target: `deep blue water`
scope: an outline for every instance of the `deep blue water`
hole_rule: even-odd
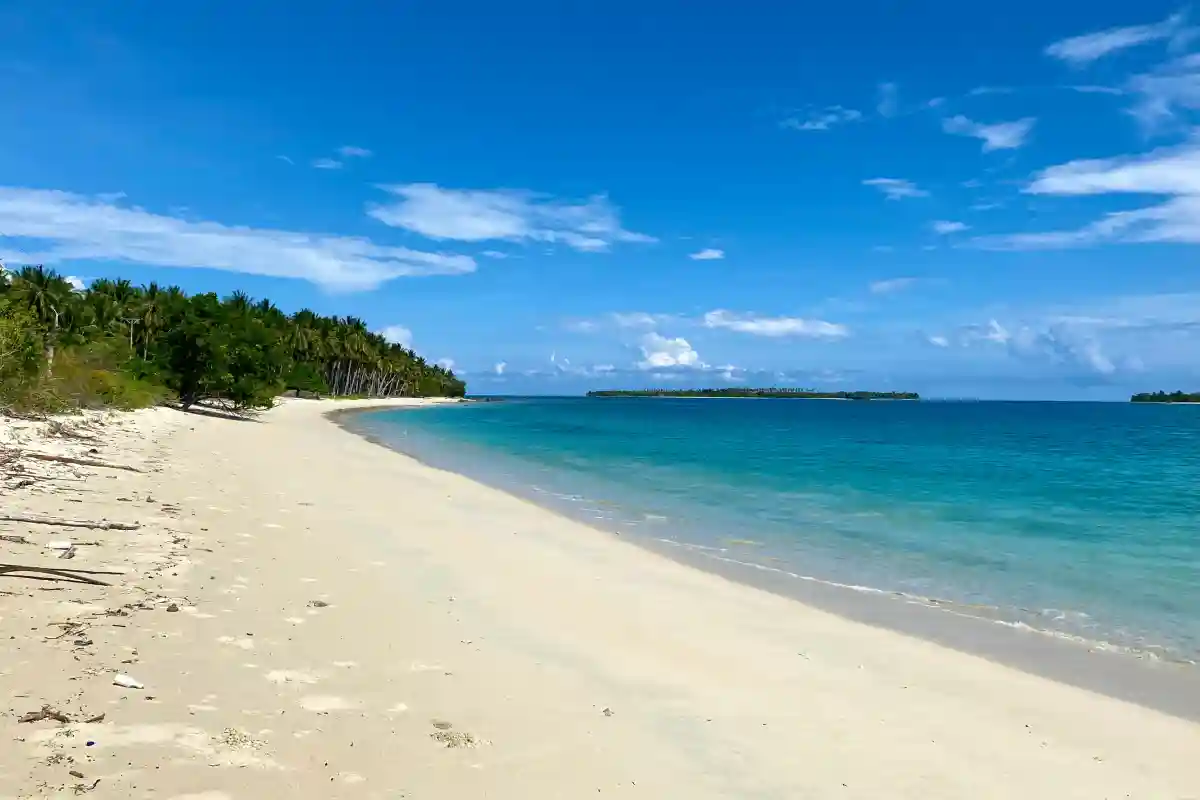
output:
[[[947,602],[965,613],[1176,660],[1200,661],[1200,407],[1082,403],[949,403],[577,398],[520,400],[362,414],[352,425],[426,461],[532,497],[609,529],[669,541],[713,555],[868,591],[900,592],[898,599]]]

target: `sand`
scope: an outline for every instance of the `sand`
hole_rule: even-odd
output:
[[[787,798],[1200,798],[1200,724],[1054,682],[905,635],[851,621],[672,561],[522,501],[356,438],[322,415],[347,404],[292,400],[249,423],[157,410],[90,420],[93,441],[53,437],[41,426],[0,425],[0,444],[21,435],[24,447],[132,465],[138,472],[22,460],[40,478],[0,484],[0,511],[141,525],[137,530],[105,530],[0,522],[0,532],[30,543],[0,542],[1,563],[110,572],[106,587],[0,570],[0,742],[0,796],[240,800],[251,798]],[[45,542],[77,541],[74,559],[58,559]],[[69,720],[18,721],[46,705]],[[113,685],[119,671],[145,686],[136,690]]]

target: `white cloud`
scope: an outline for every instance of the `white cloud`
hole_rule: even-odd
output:
[[[1148,73],[1136,75],[1129,79],[1125,86],[1127,92],[1138,98],[1129,112],[1141,125],[1146,132],[1153,133],[1177,117],[1177,109],[1200,110],[1200,53],[1195,53],[1167,63]]]
[[[856,110],[835,105],[810,113],[806,118],[790,117],[780,123],[781,127],[802,131],[825,131],[837,125],[862,120],[862,113]]]
[[[326,158],[320,158],[312,161],[311,166],[317,169],[330,170],[342,169],[343,163],[334,159]]]
[[[369,158],[374,154],[371,150],[359,147],[348,145],[338,148],[338,153],[345,158]]]
[[[639,369],[658,369],[672,367],[704,367],[698,355],[686,339],[681,337],[667,338],[655,332],[649,332],[642,337],[640,347],[643,358],[637,365]]]
[[[970,226],[960,221],[939,220],[932,222],[931,227],[935,233],[942,235],[947,235],[968,230]]]
[[[688,257],[693,260],[719,260],[725,258],[725,253],[722,249],[707,248],[691,254]]]
[[[481,252],[481,255],[493,259],[501,260],[509,258],[508,254],[501,251],[491,250],[486,250]]]
[[[1014,121],[989,124],[976,122],[962,115],[958,115],[943,120],[943,130],[949,134],[973,137],[983,141],[982,150],[986,152],[1020,148],[1025,144],[1036,122],[1036,118],[1028,117]]]
[[[1104,351],[1099,341],[1083,326],[1061,323],[1042,326],[1034,325],[1020,325],[1010,330],[993,318],[984,326],[966,326],[960,332],[959,343],[964,347],[985,344],[1003,347],[1009,355],[1019,359],[1045,361],[1079,369],[1094,375],[1110,376],[1118,370],[1117,364]]]
[[[638,328],[653,327],[664,321],[671,319],[670,315],[660,314],[652,314],[644,312],[614,312],[608,316],[616,326],[623,328]]]
[[[505,372],[507,367],[507,362],[501,361],[495,364],[493,369],[494,373],[498,376],[502,376]]]
[[[928,343],[938,347],[945,348],[949,347],[949,342],[946,337],[938,335],[932,335],[927,338]]]
[[[289,157],[285,155],[276,155],[275,158],[289,165],[294,165],[295,162]]]
[[[400,276],[470,273],[477,267],[469,256],[423,252],[401,247],[380,246],[365,238],[252,228],[176,218],[66,192],[0,186],[0,241],[14,248],[0,256],[29,263],[67,263],[92,260],[108,260],[168,267],[205,268],[275,277],[304,279],[331,289],[363,291]]]
[[[912,182],[904,179],[890,178],[873,178],[862,181],[863,185],[876,188],[880,191],[890,200],[899,200],[905,198],[927,197],[930,193],[919,188]]]
[[[380,187],[397,198],[393,203],[372,206],[367,213],[389,226],[403,228],[431,238],[464,241],[508,240],[560,243],[581,251],[602,251],[617,243],[656,241],[653,237],[625,230],[620,223],[618,211],[604,195],[596,195],[583,202],[564,201],[531,192],[511,190],[463,190],[443,188],[434,184],[407,184]]]
[[[441,358],[436,363],[440,366],[447,370],[453,370],[455,366],[455,360],[448,358]]]
[[[87,289],[85,281],[78,277],[72,275],[68,275],[63,278],[70,286],[73,292],[82,292]]]
[[[876,281],[869,284],[869,289],[872,294],[888,294],[902,291],[914,285],[918,279],[911,277],[900,277],[896,278]]]
[[[411,330],[402,325],[389,325],[378,331],[379,335],[383,336],[385,340],[391,343],[400,345],[406,348],[411,348],[413,336]]]
[[[1185,28],[1186,20],[1185,15],[1181,12],[1172,15],[1162,22],[1113,28],[1067,38],[1053,43],[1044,50],[1046,54],[1075,66],[1084,66],[1113,53],[1144,44],[1159,41],[1171,41],[1177,46],[1186,43],[1192,32]]]
[[[1200,141],[1194,140],[1180,147],[1161,148],[1137,157],[1073,161],[1042,170],[1024,191],[1029,193],[1063,196],[1081,196],[1115,194],[1147,194],[1168,196],[1168,200],[1145,208],[1111,213],[1081,228],[1076,229],[980,238],[976,242],[979,246],[995,249],[1045,249],[1087,246],[1107,241],[1200,243]]]
[[[847,337],[850,333],[846,326],[821,320],[787,317],[771,317],[739,314],[719,309],[706,313],[703,319],[704,327],[725,329],[758,336],[775,337],[798,336],[802,337],[835,339]]]
[[[891,82],[885,82],[878,85],[878,94],[876,110],[880,116],[887,118],[893,117],[897,114],[899,109],[898,94],[898,88],[896,84]]]

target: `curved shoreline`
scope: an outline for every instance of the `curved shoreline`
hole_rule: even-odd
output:
[[[1200,723],[1200,670],[1194,662],[1160,658],[1154,650],[1137,651],[1120,646],[967,611],[952,601],[915,597],[889,590],[846,585],[713,552],[667,536],[649,536],[630,530],[616,531],[586,516],[570,514],[571,508],[546,502],[545,495],[491,482],[485,478],[432,464],[375,434],[355,426],[349,417],[373,411],[387,411],[387,407],[367,407],[325,415],[349,432],[437,471],[445,471],[533,504],[551,514],[611,536],[616,535],[662,557],[844,618],[913,637],[1062,683]]]

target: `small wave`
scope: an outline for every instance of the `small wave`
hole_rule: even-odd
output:
[[[738,566],[781,575],[799,580],[864,594],[881,596],[949,613],[961,617],[1000,625],[1008,628],[1037,634],[1083,646],[1093,650],[1122,654],[1154,662],[1165,662],[1197,666],[1198,662],[1166,647],[1152,644],[1128,645],[1084,636],[1064,631],[1032,625],[1024,621],[1003,618],[999,615],[1013,611],[1046,617],[1055,621],[1078,621],[1092,619],[1083,612],[1064,611],[1059,609],[1045,609],[1040,612],[1023,609],[1010,609],[988,604],[974,604],[863,585],[840,582],[797,573],[789,570],[721,555],[728,552],[728,548],[718,548],[661,538],[659,542],[688,550],[693,550],[710,559]]]

